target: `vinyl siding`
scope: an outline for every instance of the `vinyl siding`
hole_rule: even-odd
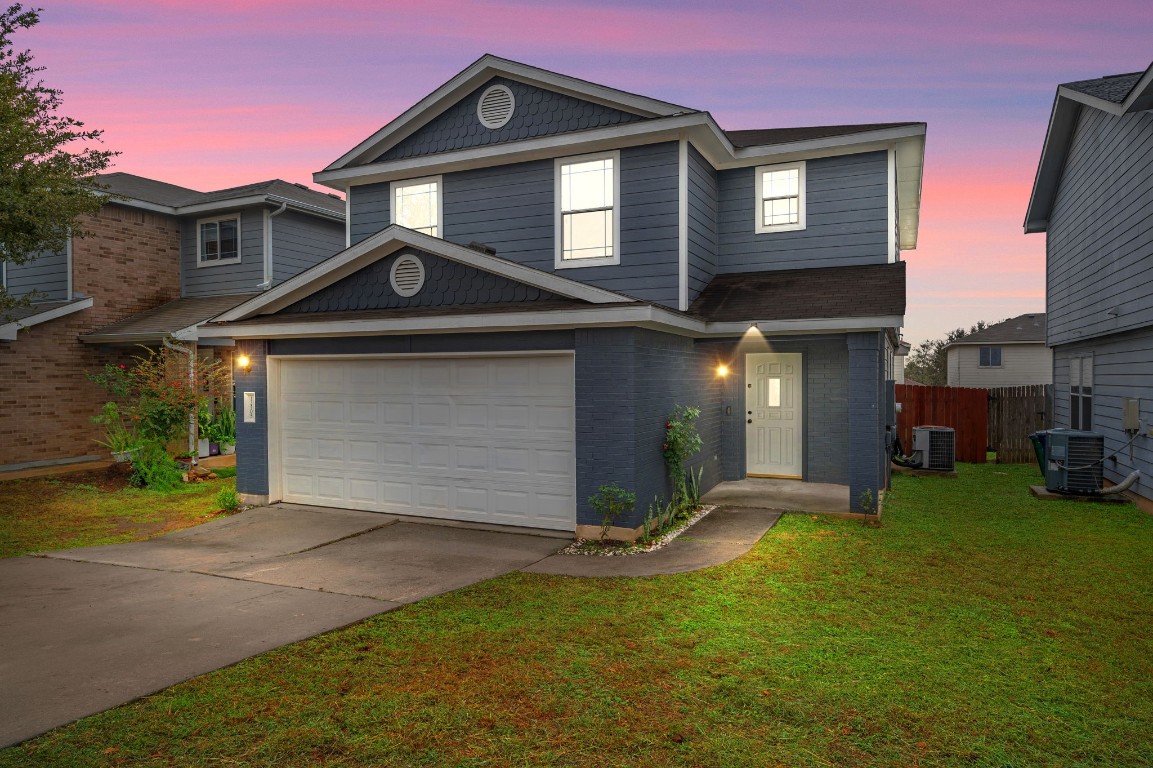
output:
[[[181,222],[181,279],[182,295],[188,297],[195,296],[224,295],[255,292],[264,279],[263,228],[263,208],[249,208],[241,211],[241,262],[215,266],[198,267],[197,240],[197,220],[204,218],[218,218],[218,216],[188,217]]]
[[[1149,434],[1153,423],[1153,329],[1147,328],[1054,347],[1054,427],[1069,427],[1069,359],[1074,356],[1093,354],[1093,385],[1092,430],[1105,435],[1105,451],[1107,456],[1116,455],[1116,461],[1106,461],[1103,467],[1105,478],[1117,483],[1134,470],[1141,470],[1142,477],[1132,490],[1147,499],[1153,500],[1153,437]],[[1140,402],[1140,417],[1143,431],[1129,448],[1124,447],[1131,437],[1122,430],[1122,401],[1124,397],[1138,398]]]
[[[274,286],[321,262],[344,249],[345,235],[343,223],[317,217],[291,210],[286,210],[279,215],[271,218],[272,238],[272,256],[274,276]]]
[[[1047,300],[1049,344],[1053,345],[1153,325],[1153,114],[1147,112],[1115,117],[1089,107],[1083,107],[1072,139],[1067,161],[1054,201],[1047,237]]]
[[[698,151],[690,143],[688,152],[688,303],[692,302],[717,273],[717,173]]]
[[[20,265],[9,263],[5,265],[5,284],[8,293],[14,297],[23,296],[34,290],[38,292],[35,301],[56,301],[68,299],[68,257],[66,252],[55,253],[49,252],[41,252],[32,260]]]
[[[498,76],[488,81],[377,158],[374,162],[411,158],[444,152],[633,122],[644,118],[615,109]],[[491,85],[504,85],[513,93],[515,104],[514,112],[508,123],[500,128],[490,130],[480,123],[477,112],[480,97]]]
[[[987,388],[1052,383],[1052,351],[1042,343],[1032,344],[991,344],[983,346],[997,346],[1001,347],[1002,363],[1000,367],[980,367],[980,345],[966,345],[951,347],[947,350],[947,374],[949,386]]]
[[[558,271],[564,277],[676,308],[678,301],[678,145],[674,141],[620,150],[620,265],[573,268]],[[476,240],[496,249],[498,256],[548,272],[555,272],[554,203],[554,161],[550,159],[443,175],[443,238],[463,245]],[[389,225],[389,183],[381,183],[351,188],[352,243],[356,243]]]
[[[872,152],[806,161],[806,229],[797,231],[755,234],[755,168],[718,171],[718,273],[888,263],[888,234],[887,153]]]

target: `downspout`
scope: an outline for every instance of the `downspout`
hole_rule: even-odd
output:
[[[267,290],[272,286],[274,269],[273,260],[272,237],[272,226],[271,219],[281,214],[287,209],[288,201],[283,201],[277,210],[270,213],[266,208],[263,212],[264,218],[263,224],[264,246],[264,282],[257,286],[263,290]]]
[[[173,343],[166,337],[162,341],[165,348],[179,352],[188,356],[188,374],[190,391],[195,391],[196,385],[195,362],[195,355],[193,350]],[[190,408],[189,412],[188,441],[188,449],[191,454],[191,462],[194,467],[198,465],[197,436],[197,413]]]

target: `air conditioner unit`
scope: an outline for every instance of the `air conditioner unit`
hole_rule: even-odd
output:
[[[1067,429],[1048,429],[1045,470],[1046,490],[1069,493],[1094,493],[1102,489],[1102,466],[1104,455],[1104,436],[1098,433]]]
[[[922,468],[941,471],[953,471],[955,467],[955,432],[952,428],[936,426],[919,426],[913,428],[913,458],[920,463]]]

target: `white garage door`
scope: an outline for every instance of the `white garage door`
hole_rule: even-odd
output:
[[[574,364],[572,356],[549,356],[335,360],[280,360],[278,411],[282,499],[290,502],[472,521],[565,530],[575,529]]]

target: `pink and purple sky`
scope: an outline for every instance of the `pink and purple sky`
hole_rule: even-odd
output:
[[[15,45],[32,49],[47,84],[64,91],[64,112],[104,131],[105,146],[122,152],[114,168],[205,191],[272,178],[301,182],[487,52],[710,112],[725,129],[925,120],[928,132],[919,247],[904,254],[910,271],[905,338],[915,343],[958,327],[1044,309],[1044,236],[1022,234],[1022,222],[1057,83],[1145,69],[1152,58],[1153,3],[1148,0],[942,1],[787,2],[651,0],[345,2],[341,0],[122,0],[77,2],[44,0],[40,26],[17,35]]]

